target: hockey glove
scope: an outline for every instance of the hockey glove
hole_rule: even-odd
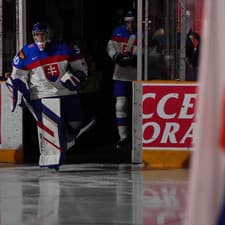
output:
[[[84,79],[86,79],[86,75],[85,73],[81,71],[77,71],[72,74],[70,71],[68,71],[61,77],[60,81],[64,87],[65,87],[71,91],[76,91],[74,90],[78,91],[81,87],[84,82]]]
[[[61,77],[60,81],[64,87],[65,87],[71,91],[73,91],[77,90],[80,82],[80,80],[76,77],[69,71],[68,71]]]
[[[129,54],[124,55],[120,53],[119,54],[115,54],[113,57],[113,61],[119,65],[123,67],[127,66],[131,64],[131,58]]]
[[[79,84],[79,88],[78,86],[79,89],[84,87],[86,83],[87,79],[87,77],[86,73],[82,72],[84,71],[77,70],[76,72],[73,72],[73,75],[79,79],[80,83]]]

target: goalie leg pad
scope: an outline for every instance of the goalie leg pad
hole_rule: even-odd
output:
[[[60,105],[60,98],[50,98],[48,99],[42,99],[36,102],[36,106],[40,107],[40,113],[35,112],[38,117],[38,121],[37,121],[40,152],[40,156],[39,165],[42,166],[55,166],[57,167],[63,163],[66,146],[65,139],[63,133],[63,121],[59,118],[61,118]],[[36,109],[37,112],[37,108]]]
[[[68,126],[71,122],[74,123],[79,123],[80,119],[80,102],[79,97],[73,96],[65,96],[60,98],[49,98],[34,100],[29,103],[26,103],[31,112],[35,118],[37,122],[38,134],[39,141],[40,157],[39,164],[41,167],[45,166],[50,167],[55,166],[57,167],[63,163],[64,159],[65,151],[73,145],[75,144],[75,132]],[[67,108],[64,106],[68,106]]]
[[[26,103],[28,107],[33,115],[37,121],[38,136],[39,142],[40,155],[39,164],[42,167],[59,167],[63,163],[64,159],[65,152],[67,148],[66,143],[65,134],[66,130],[64,122],[61,118],[60,99],[58,98],[47,98],[45,99],[40,99],[32,101],[31,104]]]

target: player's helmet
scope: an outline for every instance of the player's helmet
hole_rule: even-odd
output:
[[[136,14],[134,10],[132,9],[133,10],[128,10],[124,17],[124,22],[127,29],[130,33],[132,33],[136,31]]]
[[[41,51],[43,51],[45,48],[47,42],[49,41],[50,37],[49,29],[48,29],[47,25],[39,22],[33,25],[32,32],[33,38],[35,42],[38,46]]]
[[[133,10],[128,10],[124,17],[124,21],[126,22],[131,21],[136,21],[136,12],[132,9]]]

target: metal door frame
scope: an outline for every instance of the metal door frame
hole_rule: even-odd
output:
[[[27,39],[27,28],[26,24],[27,20],[26,7],[26,0],[16,0],[16,26],[17,46],[17,50],[18,50],[26,43]]]

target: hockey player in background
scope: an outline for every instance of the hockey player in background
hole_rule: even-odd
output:
[[[13,100],[13,112],[17,104],[26,105],[34,116],[37,122],[38,134],[39,140],[40,156],[39,165],[49,167],[58,168],[63,162],[65,151],[75,144],[76,135],[79,133],[81,121],[80,102],[78,93],[81,86],[85,81],[87,76],[87,64],[77,45],[70,49],[65,42],[58,42],[51,40],[49,29],[47,25],[42,23],[37,23],[33,25],[32,34],[35,43],[26,45],[17,53],[13,60],[11,76],[7,80],[6,84],[12,94]]]
[[[113,77],[113,93],[115,97],[116,124],[118,129],[119,139],[116,146],[117,149],[123,149],[128,147],[131,143],[131,105],[130,99],[132,95],[132,81],[137,79],[137,44],[136,21],[136,15],[134,10],[129,10],[126,14],[123,19],[124,24],[115,28],[113,31],[111,38],[108,42],[107,46],[107,50],[108,54],[111,58],[115,64],[114,72]]]

